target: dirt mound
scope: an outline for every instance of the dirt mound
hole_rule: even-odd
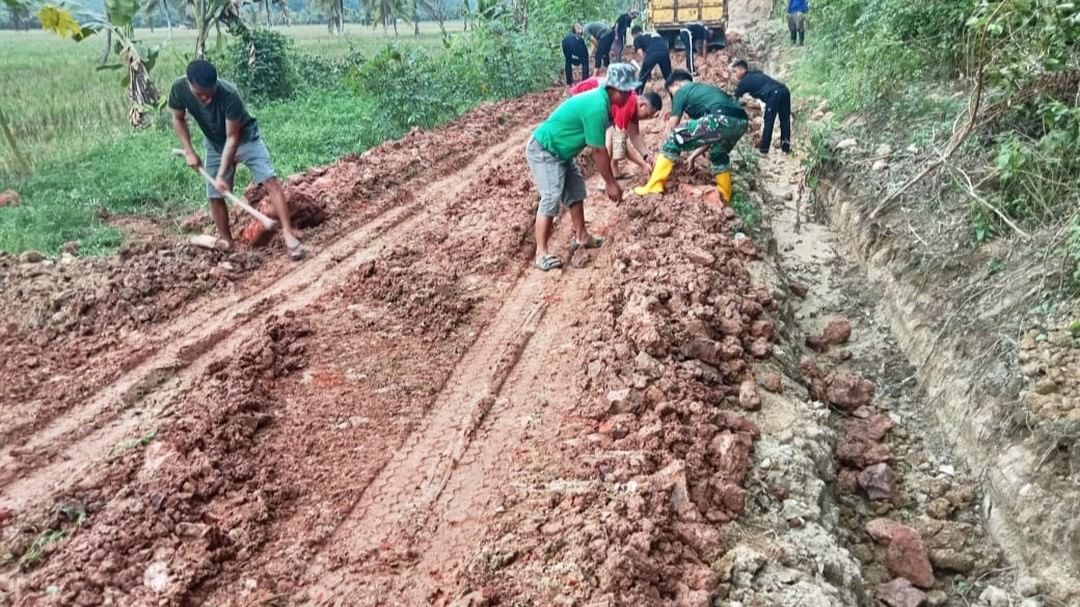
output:
[[[37,528],[71,537],[64,546],[65,558],[48,561],[32,576],[36,586],[61,588],[55,599],[41,599],[43,604],[54,600],[73,605],[98,605],[122,598],[180,605],[191,590],[219,571],[221,564],[249,553],[264,540],[262,521],[274,504],[290,497],[290,489],[279,484],[272,462],[254,462],[249,455],[258,433],[272,421],[278,401],[272,388],[275,380],[303,366],[308,328],[291,318],[268,317],[261,335],[243,345],[237,357],[216,363],[193,392],[163,422],[153,436],[137,437],[117,459],[104,478],[74,488],[61,502],[75,505],[79,513],[73,520],[44,520]],[[36,563],[26,558],[41,536],[25,526],[4,538],[12,554],[30,568]],[[93,519],[93,526],[80,528],[86,518]],[[27,595],[25,604],[38,604]]]
[[[324,222],[327,216],[324,202],[317,201],[297,188],[286,186],[283,191],[289,211],[290,222],[293,228],[301,230],[317,226]],[[245,226],[240,232],[239,240],[251,247],[262,247],[268,245],[276,232],[265,229],[263,225],[247,217]],[[261,212],[272,219],[280,221],[263,185],[252,184],[243,196],[249,201],[254,201],[252,205]]]
[[[224,255],[164,242],[127,244],[116,259],[62,257],[59,262],[22,263],[10,258],[0,258],[0,303],[7,314],[0,328],[0,402],[15,405],[0,409],[0,443],[13,445],[20,434],[78,402],[146,354],[141,329],[176,317],[187,303],[203,294],[228,292],[260,263],[257,257],[247,254]]]
[[[63,257],[59,262],[22,263],[10,257],[0,258],[0,296],[8,314],[5,320],[8,334],[16,334],[42,344],[71,333],[84,336],[110,332],[121,332],[167,320],[185,303],[199,294],[224,289],[247,274],[257,263],[256,258],[246,255],[222,256],[208,254],[192,247],[166,242],[140,242],[123,246],[116,259]]]

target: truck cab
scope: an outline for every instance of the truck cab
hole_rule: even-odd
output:
[[[712,36],[709,42],[710,49],[723,48],[726,44],[726,28],[728,20],[728,0],[650,0],[648,4],[648,19],[655,31],[666,39],[670,49],[681,48],[679,33],[684,24],[700,23],[711,29]]]

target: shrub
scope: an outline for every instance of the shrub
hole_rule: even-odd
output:
[[[379,52],[359,67],[352,69],[348,78],[349,85],[356,94],[366,97],[375,102],[382,117],[400,132],[413,127],[429,128],[456,116],[455,92],[443,70],[438,70],[438,63],[422,50],[411,46],[391,45]]]
[[[353,68],[357,68],[364,64],[365,58],[362,52],[355,48],[350,48],[349,52],[343,57],[337,58],[330,58],[310,53],[298,52],[292,54],[291,61],[294,67],[296,81],[298,88],[304,91],[333,89],[340,88],[342,82]]]
[[[292,50],[290,39],[278,32],[264,29],[251,30],[244,38],[234,38],[230,43],[226,52],[227,69],[248,100],[256,103],[286,99],[292,96],[295,74],[290,57]]]

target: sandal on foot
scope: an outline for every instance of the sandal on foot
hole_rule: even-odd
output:
[[[593,249],[597,249],[601,247],[605,241],[604,238],[592,236],[588,241],[583,243],[576,240],[576,238],[572,239],[571,244],[571,251],[579,249],[577,248]]]
[[[548,254],[536,261],[534,264],[536,268],[545,272],[554,269],[563,268],[563,261],[557,255]]]
[[[291,246],[287,244],[287,249],[289,256],[292,261],[300,261],[306,256],[306,252],[303,247],[301,242],[297,241],[294,245]]]

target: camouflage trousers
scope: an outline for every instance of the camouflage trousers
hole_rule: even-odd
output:
[[[712,173],[716,175],[730,170],[730,153],[748,129],[749,124],[747,120],[728,116],[715,112],[698,119],[692,119],[675,128],[661,147],[661,153],[675,163],[683,152],[690,152],[700,147],[709,146],[709,155]]]

